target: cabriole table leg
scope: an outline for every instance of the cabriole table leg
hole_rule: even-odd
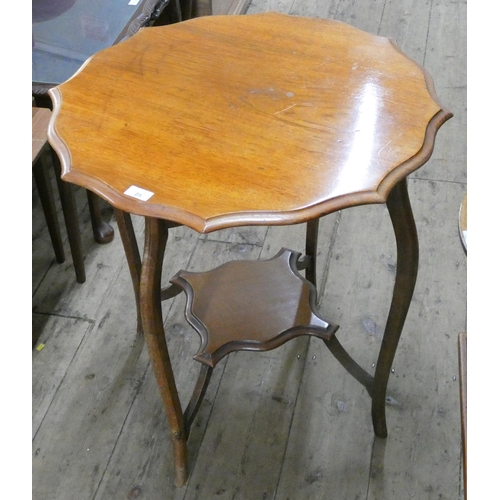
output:
[[[142,265],[141,258],[133,225],[130,214],[116,208],[114,210],[120,235],[127,260],[133,286],[137,310],[137,332],[140,336],[142,333],[142,326],[140,310],[140,280]]]
[[[163,220],[152,218],[146,218],[145,248],[140,283],[140,307],[144,334],[155,376],[165,408],[170,427],[174,453],[175,481],[176,486],[183,486],[187,480],[187,439],[183,414],[174,378],[165,337],[161,307],[161,283],[162,265],[168,234],[167,226]]]
[[[374,389],[372,399],[372,418],[375,434],[379,437],[387,437],[387,431],[385,411],[387,385],[394,357],[410,304],[416,282],[418,267],[418,238],[407,189],[407,182],[405,178],[395,186],[387,198],[387,205],[395,233],[397,249],[397,264],[396,277],[391,304],[374,377]]]

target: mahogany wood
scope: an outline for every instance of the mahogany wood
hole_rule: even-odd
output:
[[[185,291],[187,297],[186,318],[199,334],[202,341],[200,349],[194,358],[200,362],[213,367],[225,356],[234,351],[265,351],[279,347],[289,340],[301,335],[312,335],[328,341],[339,327],[322,320],[316,309],[316,289],[312,284],[300,275],[297,269],[298,252],[282,249],[274,258],[264,261],[234,261],[226,263],[213,270],[201,273],[181,271],[171,280]]]
[[[130,214],[115,208],[115,216],[120,234],[130,273],[136,302],[137,312],[137,333],[141,335],[143,333],[140,309],[140,282],[142,265],[140,253],[133,225]]]
[[[140,311],[140,284],[142,264],[139,248],[136,237],[134,228],[130,214],[115,208],[115,216],[120,234],[130,273],[135,297],[137,310],[137,331],[140,336],[143,332]],[[171,285],[162,290],[161,295],[161,301],[166,300],[171,298],[182,292],[182,289],[175,285]],[[175,224],[170,224],[169,227],[175,226]]]
[[[393,297],[374,377],[357,364],[334,338],[334,325],[323,324],[323,338],[331,352],[366,389],[372,398],[372,418],[376,435],[386,436],[385,401],[388,378],[414,288],[418,263],[418,240],[406,186],[406,177],[429,160],[438,128],[453,115],[438,104],[430,76],[420,66],[407,58],[390,40],[366,33],[339,22],[270,13],[238,17],[210,16],[170,26],[144,29],[127,41],[96,54],[72,79],[49,91],[56,111],[49,130],[50,141],[61,160],[64,179],[88,188],[111,203],[120,212],[146,216],[146,244],[141,264],[132,227],[123,217],[119,220],[150,356],[171,429],[174,446],[175,482],[179,487],[187,480],[187,433],[207,386],[211,371],[202,370],[186,412],[182,413],[162,324],[161,299],[172,297],[184,287],[188,297],[187,318],[202,335],[202,347],[197,358],[211,367],[231,350],[255,348],[265,351],[292,337],[293,322],[262,338],[225,334],[212,346],[213,329],[206,318],[215,318],[215,330],[223,330],[233,319],[227,314],[212,314],[212,301],[223,305],[239,292],[235,286],[218,298],[220,279],[211,280],[208,298],[190,290],[204,289],[209,276],[220,278],[230,265],[208,273],[180,273],[171,288],[161,289],[161,272],[169,225],[183,224],[203,233],[242,225],[281,225],[307,222],[306,257],[289,263],[283,279],[272,271],[259,274],[279,287],[303,268],[310,283],[302,282],[301,292],[307,292],[309,312],[314,311],[315,260],[320,217],[333,211],[368,203],[387,203],[395,234],[398,256]],[[245,263],[230,275],[253,279],[255,263]],[[262,291],[256,282],[252,288],[254,299]],[[263,323],[271,325],[276,318],[266,314]],[[299,333],[312,334],[307,327]],[[190,283],[202,276],[202,283]],[[287,317],[279,311],[278,320]],[[133,186],[131,196],[124,193]]]
[[[372,417],[375,433],[378,437],[387,437],[387,430],[385,412],[385,401],[389,376],[399,340],[410,304],[416,281],[418,269],[418,237],[408,194],[406,179],[402,179],[390,193],[386,203],[395,233],[397,250],[397,268],[392,300],[374,375],[374,392],[372,398]]]
[[[140,306],[145,337],[152,365],[165,408],[170,427],[174,453],[175,476],[174,481],[177,486],[182,486],[187,480],[187,435],[185,423],[172,369],[164,332],[161,305],[161,283],[162,265],[168,234],[168,230],[164,221],[147,217],[144,256],[144,266],[141,273],[140,284]]]
[[[199,376],[189,403],[183,415],[186,432],[186,438],[189,437],[190,428],[202,402],[207,389],[213,371],[212,367],[205,365],[201,365]]]
[[[430,77],[420,66],[404,56],[389,39],[365,33],[341,22],[267,13],[245,16],[215,16],[198,18],[173,25],[143,29],[130,39],[94,55],[75,77],[50,91],[57,117],[48,136],[61,157],[64,178],[93,190],[115,206],[127,212],[177,221],[201,232],[248,224],[285,224],[303,222],[348,206],[383,202],[394,185],[429,159],[438,127],[452,115],[438,104]],[[155,194],[144,202],[124,194],[133,185]],[[99,162],[90,154],[99,150]]]
[[[336,337],[333,336],[330,340],[325,340],[325,344],[334,356],[355,379],[365,387],[369,395],[373,398],[374,377],[371,375],[356,362],[343,347]]]

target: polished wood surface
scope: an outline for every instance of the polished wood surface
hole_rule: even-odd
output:
[[[467,1],[417,2],[413,0],[253,0],[249,12],[268,10],[341,20],[366,31],[394,38],[402,49],[431,72],[439,98],[455,115],[439,130],[432,159],[409,178],[408,187],[418,231],[420,259],[417,284],[389,380],[387,399],[388,439],[374,438],[367,392],[327,351],[322,341],[302,337],[268,353],[234,353],[216,367],[189,437],[190,478],[185,488],[178,490],[172,483],[173,463],[168,427],[144,341],[135,331],[136,313],[128,266],[119,237],[110,245],[93,245],[90,222],[82,226],[89,286],[76,286],[72,265],[56,265],[35,189],[33,215],[33,327],[46,347],[33,353],[33,500],[99,500],[137,498],[141,500],[310,499],[402,500],[406,498],[463,500],[461,462],[459,385],[456,334],[466,329],[467,259],[459,241],[458,211],[467,186],[466,138],[467,72]],[[379,347],[396,265],[393,231],[384,205],[368,205],[324,216],[319,225],[317,284],[321,315],[342,325],[336,335],[351,355],[370,371]],[[284,247],[303,251],[305,223],[294,226],[234,228],[200,235],[183,226],[170,230],[163,270],[164,285],[179,269],[206,271],[234,259],[269,259]],[[199,338],[184,319],[185,298],[180,296],[162,304],[169,351],[182,403],[186,403],[200,373],[197,361],[185,362],[199,348]],[[141,251],[145,218],[132,216]],[[84,190],[75,190],[85,221],[89,221]],[[494,477],[484,478],[484,497],[495,490]],[[109,221],[118,234],[115,217]]]
[[[273,258],[264,260],[240,260],[228,262],[210,271],[197,273],[181,271],[170,281],[186,294],[186,319],[201,337],[201,346],[194,358],[202,364],[196,385],[184,413],[178,413],[172,423],[174,429],[178,419],[182,424],[186,441],[189,435],[191,426],[201,405],[215,366],[230,353],[240,351],[256,351],[263,352],[272,350],[299,336],[308,335],[322,339],[329,348],[335,340],[335,333],[339,327],[322,319],[317,311],[317,289],[298,272],[307,263],[299,259],[302,254],[283,248]],[[186,480],[186,467],[179,457],[176,469],[176,482],[180,487]]]
[[[169,26],[144,29],[129,40],[96,54],[74,78],[50,91],[56,111],[48,137],[62,159],[63,178],[92,190],[123,211],[175,221],[203,232],[239,225],[298,223],[351,205],[384,202],[393,185],[426,162],[432,152],[436,130],[452,115],[437,103],[431,79],[420,66],[404,56],[389,39],[372,35],[335,21],[267,13],[257,15],[204,17]],[[123,193],[133,185],[154,193],[148,201],[140,201]]]
[[[125,43],[97,54],[74,78],[50,92],[56,114],[48,136],[62,159],[65,179],[92,190],[115,205],[116,210],[146,216],[145,250],[142,262],[138,261],[133,233],[125,218],[120,224],[140,313],[140,320],[171,430],[177,487],[187,482],[187,441],[190,424],[204,394],[211,372],[202,370],[186,412],[182,411],[164,332],[161,300],[176,295],[180,287],[161,290],[161,278],[168,230],[180,223],[201,232],[243,225],[281,225],[308,221],[304,268],[314,283],[318,225],[314,220],[333,211],[362,204],[386,202],[396,238],[397,262],[392,302],[373,376],[363,369],[333,336],[323,341],[342,365],[366,388],[372,399],[372,418],[375,435],[386,438],[386,393],[391,368],[414,290],[418,265],[418,241],[405,178],[431,157],[436,131],[452,115],[437,103],[431,79],[422,68],[403,55],[390,40],[356,30],[343,23],[271,13],[241,18],[212,17],[142,32]],[[204,303],[218,301],[212,290]],[[275,342],[267,337],[262,344]]]
[[[300,253],[281,248],[279,253],[271,259],[255,261],[232,261],[210,271],[199,273],[183,271],[177,273],[171,281],[181,287],[187,295],[186,318],[199,334],[202,342],[195,359],[213,368],[225,356],[234,351],[265,351],[279,347],[289,340],[301,335],[311,335],[329,341],[339,326],[331,325],[319,316],[316,309],[317,300],[315,287],[300,275],[298,269],[298,260]]]

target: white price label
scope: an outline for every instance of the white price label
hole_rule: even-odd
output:
[[[130,186],[124,193],[124,194],[142,201],[146,201],[150,199],[153,195],[154,193],[136,186]]]

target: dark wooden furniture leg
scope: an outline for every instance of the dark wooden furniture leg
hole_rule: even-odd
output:
[[[55,202],[52,186],[48,171],[47,157],[44,155],[48,152],[46,149],[32,167],[32,171],[40,198],[42,207],[46,220],[57,263],[61,263],[65,261],[65,256]]]
[[[114,209],[118,227],[128,264],[133,286],[137,310],[137,333],[141,335],[143,333],[140,309],[140,281],[142,265],[141,258],[133,225],[130,214],[116,208]]]
[[[387,437],[387,431],[385,410],[387,386],[393,361],[412,297],[417,276],[418,266],[418,238],[407,190],[407,182],[405,178],[394,187],[386,202],[395,233],[397,249],[397,264],[396,277],[390,309],[374,375],[373,377],[357,363],[345,350],[335,336],[324,342],[335,357],[353,377],[357,379],[366,389],[372,399],[372,420],[375,434],[379,437]]]
[[[394,229],[397,247],[397,262],[396,279],[393,292],[393,296],[375,372],[372,400],[372,418],[375,434],[379,437],[387,437],[387,431],[385,410],[387,386],[397,347],[410,304],[416,281],[418,269],[418,238],[407,189],[407,182],[405,178],[393,188],[386,202]]]
[[[87,195],[94,238],[97,243],[104,244],[111,242],[114,237],[114,230],[107,222],[103,220],[101,210],[99,197],[91,191],[87,190]]]
[[[184,418],[173,374],[164,332],[161,305],[161,283],[162,265],[168,234],[168,230],[164,221],[152,218],[146,218],[146,224],[145,245],[140,283],[140,307],[144,334],[152,365],[170,426],[174,457],[175,477],[174,481],[177,487],[185,484],[187,480],[187,436]]]
[[[306,270],[306,279],[310,282],[316,287],[316,270],[317,248],[318,237],[319,227],[319,219],[315,219],[307,223],[306,238],[306,255],[308,260]]]
[[[206,365],[202,365],[200,371],[199,376],[189,403],[184,412],[184,417],[186,433],[186,438],[189,437],[190,428],[199,409],[202,402],[210,381],[213,370],[213,368]]]
[[[52,149],[51,151],[53,164],[56,176],[63,214],[65,221],[76,277],[77,282],[82,283],[86,282],[86,277],[83,253],[82,251],[81,238],[76,202],[72,190],[74,186],[61,180],[61,168],[58,156]]]

